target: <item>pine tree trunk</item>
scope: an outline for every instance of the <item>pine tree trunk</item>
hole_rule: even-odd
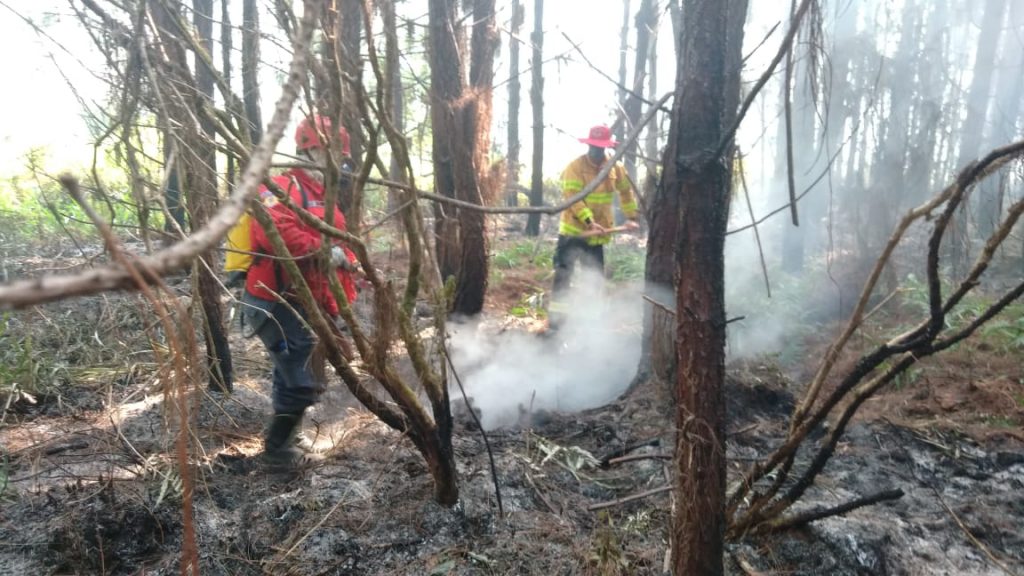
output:
[[[961,140],[955,168],[958,170],[977,158],[981,148],[983,132],[979,127],[984,126],[990,101],[989,94],[994,68],[996,51],[1003,26],[1006,0],[990,0],[984,4],[984,14],[978,42],[972,80],[967,97],[965,119],[960,131],[963,136]],[[965,271],[969,257],[971,241],[970,226],[966,212],[967,202],[953,223],[953,233],[950,244],[952,265],[955,277]]]
[[[617,92],[618,100],[618,110],[624,110],[628,96],[626,88],[627,84],[627,57],[629,45],[628,42],[630,27],[630,0],[623,0],[623,10],[622,23],[620,32],[618,80],[619,88]],[[625,124],[617,121],[613,127],[613,134],[616,141],[621,141],[623,138]]]
[[[643,93],[650,55],[650,47],[652,31],[657,24],[657,10],[653,0],[642,0],[635,19],[636,37],[633,89],[634,93],[627,97],[624,106],[626,120],[625,124],[631,128],[637,125],[640,119],[642,102],[640,97]],[[628,146],[624,159],[624,164],[630,177],[636,182],[637,178],[636,168],[639,145],[637,140]],[[649,94],[653,99],[654,93]]]
[[[509,43],[509,60],[510,70],[508,116],[508,145],[507,168],[506,205],[511,207],[518,206],[520,163],[519,116],[521,87],[519,73],[520,35],[524,17],[524,10],[520,0],[513,0],[511,28]]]
[[[468,163],[464,161],[458,166],[463,178],[458,190],[460,199],[480,205],[484,204],[483,186],[489,170],[490,129],[492,106],[493,62],[499,40],[495,15],[495,0],[475,0],[473,7],[474,22],[471,39],[471,57],[469,81],[469,97],[461,112],[464,142],[470,144]],[[485,212],[470,210],[459,210],[459,223],[461,262],[452,312],[471,316],[482,311],[487,287],[489,242]]]
[[[660,126],[656,121],[648,125],[645,137],[645,178],[643,186],[643,196],[650,199],[657,184],[657,164],[656,160],[659,144],[659,134]],[[650,70],[648,76],[648,84],[647,93],[653,97],[658,94],[657,57],[658,14],[655,10],[655,18],[651,35],[648,61]]]
[[[746,1],[696,0],[687,5],[682,44],[684,49],[679,70],[668,145],[664,157],[663,189],[680,198],[681,221],[675,257],[677,281],[675,307],[679,312],[676,317],[678,375],[675,382],[677,399],[676,500],[672,530],[672,562],[674,574],[716,576],[724,574],[723,554],[725,487],[725,345],[724,252],[731,183],[728,158],[708,158],[708,151],[717,149],[729,119],[734,117],[738,94],[739,54],[742,43],[742,23],[746,13]]]
[[[227,391],[233,388],[233,374],[232,361],[224,320],[224,312],[220,297],[220,284],[215,276],[221,260],[214,249],[199,255],[206,265],[197,264],[194,268],[195,284],[204,317],[204,334],[211,388]],[[199,115],[202,134],[197,134],[190,147],[196,157],[189,171],[189,182],[186,192],[193,230],[203,227],[216,211],[217,199],[216,155],[214,145],[214,128],[206,121],[204,116]],[[194,22],[200,41],[206,52],[212,59],[213,37],[213,0],[193,0]],[[214,88],[214,73],[196,56],[194,64],[197,87],[203,99],[212,101]]]
[[[385,57],[385,75],[389,84],[390,106],[390,113],[391,121],[397,131],[404,134],[405,130],[405,115],[404,101],[405,93],[402,81],[397,23],[397,18],[394,0],[385,0],[379,3],[382,15],[383,25],[383,31],[386,40]],[[407,177],[397,155],[391,154],[389,172],[391,180],[401,183],[407,183]],[[392,213],[399,209],[401,193],[397,190],[389,187],[388,194],[388,212]],[[405,235],[402,226],[402,218],[394,218],[394,225],[399,237],[404,239]]]
[[[531,35],[532,46],[532,80],[530,96],[533,115],[533,140],[532,169],[530,195],[530,206],[539,207],[543,205],[543,169],[544,147],[543,86],[544,81],[542,69],[543,57],[543,18],[544,0],[534,0],[534,29]],[[526,230],[526,234],[530,236],[539,236],[540,230],[541,214],[531,213],[528,218]]]
[[[494,17],[494,0],[475,0],[470,79],[468,87],[459,48],[457,6],[453,0],[431,0],[429,4],[430,35],[431,109],[434,155],[435,186],[438,193],[482,206],[481,182],[489,141],[493,57],[497,38]],[[442,216],[437,222],[438,259],[443,279],[455,275],[456,285],[453,313],[473,315],[482,310],[487,282],[487,247],[486,220],[482,211],[456,210],[449,206],[438,206]]]
[[[983,148],[987,150],[1004,145],[1017,136],[1016,128],[1019,115],[1022,90],[1024,86],[1024,76],[1021,72],[1024,64],[1024,50],[1020,34],[1011,32],[1003,35],[1003,45],[999,53],[998,62],[999,75],[995,90],[992,118],[987,126]],[[1003,205],[1001,192],[1003,188],[997,183],[995,178],[989,178],[981,183],[977,192],[977,223],[981,238],[986,239],[993,233],[1000,219]],[[1024,30],[1024,2],[1011,2],[1006,29],[1010,31]]]
[[[260,60],[259,27],[259,15],[256,0],[243,0],[242,58],[242,65],[243,99],[246,116],[250,126],[251,139],[255,144],[262,136],[263,130],[260,107],[260,94],[258,78],[258,69]]]

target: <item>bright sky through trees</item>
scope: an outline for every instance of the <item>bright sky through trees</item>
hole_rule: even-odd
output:
[[[8,174],[23,171],[25,154],[34,147],[45,150],[47,171],[55,172],[88,164],[91,160],[93,138],[85,120],[85,105],[95,113],[101,111],[109,88],[92,73],[102,74],[105,64],[67,3],[59,0],[0,0],[3,21],[0,48],[5,56],[5,75],[15,88],[5,89],[0,97],[0,170]],[[584,151],[575,138],[585,135],[590,125],[613,122],[615,116],[617,89],[607,77],[618,77],[620,34],[624,5],[622,0],[546,1],[544,20],[545,96],[546,137],[544,173],[555,179],[567,162]],[[496,63],[494,102],[494,152],[499,155],[506,150],[508,55],[508,27],[510,4],[500,3],[498,16],[502,43]],[[530,76],[529,37],[532,30],[532,2],[523,2],[527,13],[522,31],[521,69],[521,137],[524,151],[531,148]],[[667,11],[662,12],[658,43],[659,93],[670,91],[674,81],[675,63],[671,24]],[[277,94],[275,71],[266,69],[261,100],[268,118]],[[412,0],[400,4],[400,14],[415,16],[425,25],[426,1]],[[755,7],[762,20],[784,18],[789,3],[780,1],[776,11],[766,2]],[[263,58],[272,64],[286,61],[271,44],[264,41]],[[761,27],[754,18],[747,36],[759,39],[775,20]],[[775,42],[768,42],[748,64],[748,70],[774,49]],[[232,2],[234,25],[241,23],[241,2]],[[268,14],[261,19],[265,31],[276,31],[276,24]],[[627,83],[632,83],[634,55],[627,54]],[[630,5],[630,28],[639,0]],[[590,64],[571,45],[577,43]],[[21,17],[31,19],[40,29],[36,30]],[[631,30],[630,45],[634,43],[635,31]]]

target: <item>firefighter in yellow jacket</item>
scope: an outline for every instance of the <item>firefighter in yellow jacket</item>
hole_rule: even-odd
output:
[[[634,192],[623,166],[617,163],[602,182],[585,198],[575,203],[562,212],[554,260],[555,273],[552,297],[549,306],[549,330],[557,330],[564,322],[568,312],[566,299],[576,262],[583,268],[595,271],[603,279],[604,267],[604,245],[610,243],[611,235],[604,232],[613,226],[613,196],[618,192],[620,199],[620,208],[627,219],[626,228],[636,229],[638,212]],[[616,146],[609,128],[605,124],[592,127],[587,137],[578,140],[589,146],[587,153],[573,160],[564,170],[561,177],[563,201],[577,194],[596,177],[608,160],[606,149]]]

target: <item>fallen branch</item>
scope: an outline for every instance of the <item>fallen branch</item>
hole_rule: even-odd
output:
[[[839,516],[859,508],[879,503],[884,501],[895,500],[904,496],[903,489],[891,489],[870,496],[862,497],[834,507],[809,511],[786,518],[782,518],[774,522],[763,524],[753,533],[760,534],[775,533],[802,527],[812,522],[835,516]]]
[[[660,453],[656,453],[652,454],[637,454],[622,456],[617,458],[613,458],[608,461],[608,466],[634,461],[653,459],[666,460],[670,460],[674,457],[670,454]]]
[[[530,474],[526,471],[525,477],[530,485],[534,490],[541,501],[547,508],[554,515],[564,522],[564,519],[560,513],[545,496],[539,488]]]
[[[669,485],[634,494],[614,500],[600,503],[588,506],[588,511],[595,511],[616,506],[662,493],[671,491],[673,487]]]
[[[620,448],[614,450],[607,454],[598,461],[598,466],[602,468],[606,468],[612,459],[618,458],[640,448],[651,446],[660,446],[661,441],[660,437],[654,437],[646,440],[626,445]]]

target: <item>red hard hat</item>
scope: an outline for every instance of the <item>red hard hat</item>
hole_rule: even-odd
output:
[[[303,118],[297,127],[295,135],[296,146],[299,151],[323,147],[331,131],[332,123],[330,117],[319,115]],[[350,155],[350,137],[345,127],[341,126],[338,133],[344,155]]]

